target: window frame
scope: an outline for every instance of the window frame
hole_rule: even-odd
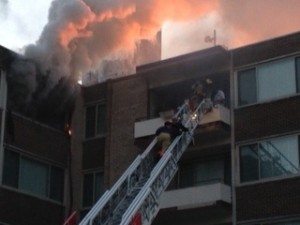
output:
[[[226,159],[222,157],[220,158],[211,158],[203,161],[203,160],[186,163],[180,166],[179,170],[178,183],[178,188],[180,189],[192,187],[196,187],[203,186],[211,184],[219,183],[226,184]],[[197,175],[199,171],[199,166],[210,165],[214,164],[212,163],[216,163],[222,166],[222,171],[221,169],[222,177],[221,178],[217,178],[204,180],[197,180]],[[193,172],[188,174],[192,176],[191,179],[193,180],[186,180],[182,178],[188,172]]]
[[[235,87],[236,87],[234,92],[235,94],[235,99],[234,97],[235,103],[235,108],[241,108],[264,103],[269,102],[294,96],[300,95],[300,68],[297,69],[297,60],[299,60],[299,65],[300,63],[300,54],[298,53],[296,54],[292,54],[281,57],[274,58],[260,62],[255,64],[251,64],[244,66],[235,68],[234,73],[234,81]],[[265,100],[259,100],[258,97],[258,80],[257,75],[258,71],[258,67],[269,63],[286,60],[286,59],[290,59],[293,60],[294,68],[294,72],[295,88],[296,92],[290,95],[286,95],[277,97],[273,97],[269,99]],[[245,71],[250,70],[252,69],[256,70],[255,71],[256,89],[256,98],[257,98],[256,102],[252,103],[244,104],[240,105],[239,81],[239,73]],[[297,79],[297,72],[299,72],[299,76]]]
[[[107,128],[106,122],[107,120],[107,106],[105,101],[99,101],[101,102],[91,103],[93,104],[88,104],[85,106],[84,121],[84,137],[86,140],[95,138],[104,137],[106,136]],[[93,134],[91,135],[87,135],[87,109],[92,107],[95,107],[95,111],[93,129]],[[105,115],[104,121],[103,126],[104,124],[103,132],[99,133],[97,125],[99,120],[98,115],[99,111],[99,107],[103,107],[102,106],[104,107]]]
[[[88,209],[90,208],[97,202],[98,198],[96,198],[96,193],[95,189],[96,183],[96,178],[97,174],[101,174],[103,179],[103,188],[102,192],[99,197],[100,199],[102,195],[103,195],[105,191],[104,182],[104,171],[102,170],[97,170],[93,171],[88,171],[83,173],[82,178],[82,187],[81,196],[82,194],[81,201],[81,205],[83,209]],[[92,195],[92,204],[90,205],[86,205],[85,202],[85,184],[84,179],[85,181],[85,176],[88,176],[86,175],[91,175],[93,176]]]
[[[63,166],[47,162],[43,160],[40,160],[36,158],[22,152],[17,151],[10,148],[4,147],[5,152],[9,151],[13,153],[13,154],[17,154],[17,163],[18,169],[17,178],[17,185],[15,186],[10,185],[4,183],[3,177],[0,181],[0,185],[6,188],[17,191],[17,192],[22,193],[38,198],[57,203],[62,204],[64,204],[65,190],[65,168],[63,168]],[[46,195],[42,195],[35,192],[23,189],[20,188],[21,161],[25,159],[26,160],[32,161],[34,163],[42,165],[46,167],[47,167],[47,185],[46,189],[47,189]],[[60,200],[54,199],[56,198],[51,198],[51,172],[53,168],[60,169],[62,173],[63,177],[62,183],[61,198]],[[4,168],[3,170],[3,175],[4,173]]]
[[[300,176],[300,133],[294,133],[296,134],[291,134],[276,136],[258,140],[245,143],[241,143],[235,146],[237,147],[235,148],[237,153],[236,157],[237,163],[237,173],[235,174],[237,182],[236,185],[239,186],[245,186],[253,184],[263,183],[267,182],[272,181],[287,179]],[[277,176],[273,176],[262,178],[260,176],[260,172],[259,172],[258,176],[259,176],[257,180],[248,181],[242,182],[241,175],[241,150],[240,152],[241,147],[251,145],[258,145],[262,143],[270,140],[275,139],[285,138],[286,137],[296,137],[296,138],[298,142],[298,157],[299,171],[296,173],[281,175]],[[258,161],[258,170],[260,171],[260,164]]]

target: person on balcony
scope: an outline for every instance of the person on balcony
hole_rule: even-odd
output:
[[[198,80],[192,87],[193,94],[192,96],[189,100],[189,106],[192,113],[202,101],[205,100],[205,101],[201,109],[202,113],[204,113],[204,114],[212,110],[212,103],[211,99],[213,83],[211,79],[207,78],[199,82]]]
[[[214,91],[212,95],[212,99],[214,107],[217,107],[219,105],[223,105],[224,107],[225,103],[225,92],[224,94],[223,90],[219,89],[216,89],[216,91]]]

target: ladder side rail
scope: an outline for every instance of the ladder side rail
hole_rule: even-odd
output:
[[[151,178],[148,180],[146,184],[136,197],[130,206],[124,214],[120,225],[128,225],[137,213],[141,213],[143,222],[144,225],[147,220],[150,225],[151,219],[158,212],[159,204],[158,200],[160,195],[170,182],[178,169],[177,164],[175,160],[171,154],[166,152],[164,157],[160,160],[160,165],[156,167],[157,169],[151,174]]]
[[[133,180],[131,176],[138,175],[140,168],[139,166],[144,163],[145,165],[147,158],[149,162],[149,160],[151,151],[157,142],[155,137],[153,140],[145,150],[142,155],[138,155],[134,162],[130,166],[118,180],[112,188],[111,190],[105,192],[103,196],[99,199],[89,212],[80,223],[80,225],[86,225],[90,222],[91,224],[97,216],[102,220],[104,215],[101,215],[107,211],[110,212],[115,206],[113,201],[117,201],[123,197],[117,198],[112,198],[121,192],[125,182],[126,182],[129,189],[141,178],[136,176]],[[185,102],[179,109],[175,116],[181,115],[187,111],[187,105]],[[127,192],[123,193],[124,198]],[[148,171],[142,171],[145,173]],[[140,175],[143,176],[143,174]]]
[[[104,195],[100,198],[89,212],[80,223],[79,225],[87,225],[89,221],[93,220],[97,215],[101,213],[100,211],[106,207],[111,208],[110,206],[114,204],[111,200],[114,195],[118,194],[124,185],[128,180],[128,176],[134,173],[140,164],[141,158],[140,154],[133,162],[125,172],[118,180],[113,186],[111,189],[106,191]]]
[[[192,118],[193,116],[189,116],[185,124],[186,127],[190,128],[189,133],[184,133],[179,136],[171,143],[163,157],[157,164],[151,173],[151,176],[140,192],[127,210],[123,215],[121,225],[128,225],[136,213],[141,212],[143,216],[145,211],[150,211],[142,208],[146,199],[151,197],[148,195],[155,193],[156,202],[153,206],[152,213],[152,217],[147,219],[149,224],[151,223],[151,218],[157,214],[159,210],[159,206],[158,201],[160,195],[165,189],[175,174],[178,169],[177,163],[181,156],[192,140],[192,136],[197,125],[196,118]],[[163,177],[163,179],[159,180],[163,174],[165,168],[167,168],[168,162],[172,159],[175,163],[176,170],[175,168],[172,174],[169,169],[168,173],[171,179],[164,179],[167,177]],[[205,100],[203,100],[196,109],[193,114],[194,114],[201,119],[201,116],[203,116],[202,109],[202,105],[205,104]],[[161,185],[162,184],[158,182],[166,182],[165,185]],[[160,184],[160,189],[157,188]],[[186,111],[181,114],[187,113]],[[186,107],[184,103],[183,107]],[[152,192],[148,191],[152,189]]]
[[[177,163],[178,159],[174,158],[173,151],[175,148],[180,150],[176,150],[183,153],[187,146],[188,146],[192,139],[192,137],[188,134],[184,133],[176,138],[169,147],[161,160],[157,164],[151,173],[151,176],[141,191],[124,214],[122,220],[122,225],[126,225],[129,224],[133,216],[138,212],[142,213],[144,219],[145,215],[149,216],[149,209],[144,208],[143,201],[150,198],[153,199],[153,196],[155,196],[155,200],[154,204],[157,204],[157,206],[153,205],[151,211],[153,217],[158,211],[158,200],[160,195],[165,189],[177,171],[178,170]],[[144,213],[148,211],[148,214]]]

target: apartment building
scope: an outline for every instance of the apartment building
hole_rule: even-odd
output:
[[[226,97],[225,105],[216,107],[204,116],[195,130],[193,142],[188,147],[178,163],[178,170],[167,189],[160,198],[160,210],[151,224],[156,225],[172,224],[181,225],[223,225],[236,224],[259,225],[300,225],[299,133],[300,129],[299,84],[300,76],[300,32],[280,37],[231,50],[219,46],[136,67],[136,74],[109,80],[90,86],[82,86],[76,100],[71,123],[72,134],[70,138],[62,129],[57,129],[23,116],[15,112],[7,113],[6,95],[6,66],[9,62],[2,63],[0,109],[1,107],[1,160],[0,223],[12,225],[33,224],[61,224],[64,218],[72,212],[77,211],[78,218],[83,218],[105,191],[111,188],[136,157],[143,153],[155,136],[155,130],[173,115],[177,110],[191,95],[191,87],[196,81],[208,78],[213,81],[214,88],[223,90]],[[12,118],[14,126],[13,137],[9,127],[8,116]],[[1,57],[9,53],[1,53]]]
[[[62,128],[57,130],[55,122],[50,126],[32,117],[25,116],[23,112],[13,110],[16,103],[8,96],[12,94],[10,88],[13,83],[8,84],[8,75],[10,71],[10,67],[19,56],[5,48],[0,47],[0,113],[1,117],[0,142],[0,176],[1,180],[0,193],[0,223],[5,225],[10,224],[26,225],[31,224],[61,224],[65,217],[66,206],[69,201],[68,170],[69,138]]]

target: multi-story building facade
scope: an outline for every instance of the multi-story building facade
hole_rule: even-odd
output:
[[[225,105],[216,107],[202,118],[194,133],[194,141],[185,152],[179,162],[179,169],[169,186],[160,199],[160,211],[151,224],[223,225],[232,224],[267,225],[300,225],[299,153],[300,113],[299,103],[300,57],[300,32],[231,50],[219,46],[137,67],[136,74],[106,81],[92,86],[82,87],[76,99],[71,125],[72,134],[70,138],[61,130],[57,130],[26,118],[16,113],[5,113],[7,109],[5,102],[6,84],[6,66],[9,62],[2,63],[0,109],[1,107],[1,195],[0,222],[11,225],[32,224],[60,224],[67,215],[76,210],[80,219],[85,215],[105,190],[111,188],[116,181],[137,155],[142,153],[155,136],[155,130],[177,110],[191,94],[191,87],[196,81],[208,78],[212,80],[214,88],[223,90],[226,97]],[[9,121],[13,121],[14,132],[9,131],[11,126]]]

